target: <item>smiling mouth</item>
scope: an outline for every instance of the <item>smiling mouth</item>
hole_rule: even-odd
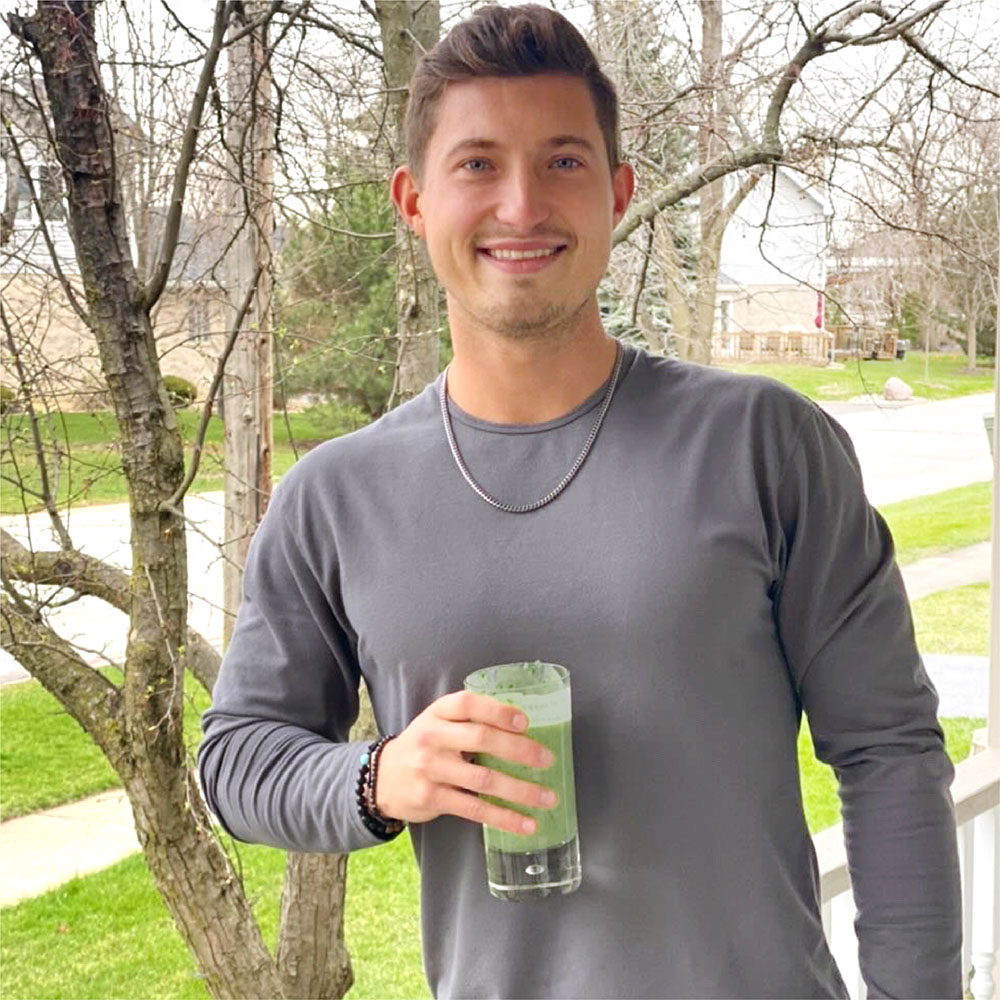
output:
[[[566,247],[564,246],[523,250],[497,249],[483,248],[482,252],[493,259],[517,261],[535,259],[554,256]]]

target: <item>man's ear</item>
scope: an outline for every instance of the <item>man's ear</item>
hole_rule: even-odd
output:
[[[621,163],[613,172],[614,214],[614,225],[618,224],[623,217],[631,201],[634,192],[635,182],[634,171],[628,163]]]
[[[420,195],[416,181],[408,165],[400,166],[395,172],[391,180],[390,191],[392,200],[400,216],[406,225],[414,231],[418,237],[423,238],[425,234],[424,223],[419,207],[419,199]]]

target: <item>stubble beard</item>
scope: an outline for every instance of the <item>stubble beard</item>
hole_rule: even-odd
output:
[[[495,306],[489,306],[475,311],[464,309],[478,327],[487,332],[517,342],[557,338],[574,330],[589,301],[589,296],[578,304],[551,302],[539,305],[526,303],[524,308],[520,308],[513,302]]]

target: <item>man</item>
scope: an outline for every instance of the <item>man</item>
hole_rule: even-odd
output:
[[[547,8],[488,6],[454,29],[421,63],[412,83],[408,120],[409,165],[396,172],[391,193],[402,218],[425,243],[446,295],[455,360],[422,394],[363,430],[317,447],[286,475],[254,540],[246,570],[245,599],[205,723],[199,769],[208,802],[235,837],[303,851],[349,851],[375,845],[408,823],[421,873],[425,965],[432,991],[440,997],[846,997],[821,929],[815,856],[803,816],[795,749],[801,711],[807,711],[818,755],[839,774],[868,996],[959,996],[959,893],[949,765],[887,527],[867,501],[847,434],[810,402],[772,380],[736,376],[657,357],[606,336],[595,294],[634,184],[631,169],[619,161],[614,92],[574,27]],[[545,807],[545,756],[510,706],[461,692],[463,676],[482,665],[538,658],[572,670],[578,814],[584,876],[578,892],[515,906],[487,894],[480,823],[528,833],[518,806]],[[362,767],[362,744],[346,742],[365,677],[381,732],[395,735]],[[471,762],[479,750],[538,768],[538,782],[519,782]],[[484,802],[483,790],[511,805]]]

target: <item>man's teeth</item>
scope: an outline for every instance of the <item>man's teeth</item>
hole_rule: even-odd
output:
[[[487,249],[486,252],[492,257],[503,260],[520,260],[531,259],[554,255],[559,248],[554,247],[520,251],[505,249]]]

